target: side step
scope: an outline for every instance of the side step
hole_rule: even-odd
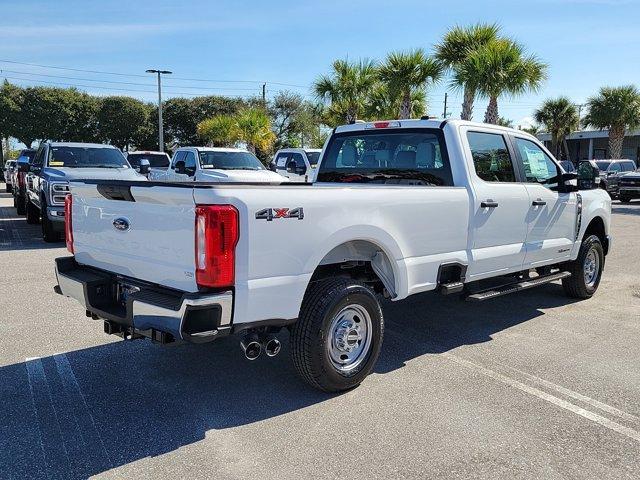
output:
[[[465,299],[472,302],[479,302],[490,299],[538,286],[571,276],[570,272],[563,271],[526,280],[483,291],[469,295]]]

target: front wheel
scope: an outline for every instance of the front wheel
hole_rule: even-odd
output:
[[[24,197],[19,196],[14,199],[14,205],[16,208],[18,216],[19,215],[25,215],[26,213],[26,201]]]
[[[5,184],[5,191],[6,193],[10,193],[12,192],[12,188],[11,188],[10,184]]]
[[[53,223],[48,217],[46,213],[46,204],[42,204],[42,211],[43,213],[41,223],[42,236],[44,241],[48,243],[58,242],[61,238],[60,233],[55,230]]]
[[[337,392],[350,389],[360,384],[372,370],[378,357],[383,340],[384,326],[382,311],[374,293],[363,284],[354,280],[341,278],[331,278],[315,282],[310,285],[304,297],[299,318],[292,328],[291,339],[291,352],[294,365],[299,375],[313,387],[328,392]]]
[[[40,219],[40,212],[38,208],[28,200],[26,202],[26,220],[28,224],[37,224]]]
[[[562,282],[565,292],[569,297],[584,299],[590,298],[594,294],[598,287],[600,282],[604,266],[605,259],[604,252],[600,239],[595,235],[590,235],[583,240],[577,259],[569,264],[568,270],[572,275],[562,280]]]
[[[624,196],[620,196],[619,199],[622,203],[630,203],[632,198]]]

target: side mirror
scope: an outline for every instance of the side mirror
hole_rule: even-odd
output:
[[[24,173],[28,173],[30,170],[30,164],[27,162],[18,162],[18,171]]]
[[[302,166],[300,167],[296,167],[296,174],[301,175],[307,174],[306,173],[307,169],[306,166]]]
[[[287,173],[297,174],[296,173],[296,163],[293,161],[292,161],[287,164],[286,169]]]
[[[618,172],[614,171],[607,171],[607,175],[608,177],[611,176],[615,175]]]
[[[184,161],[180,161],[176,162],[174,169],[176,174],[185,174],[186,172],[185,165]]]
[[[184,169],[184,173],[189,176],[191,177],[195,175],[196,168],[194,167],[185,167]]]
[[[148,175],[148,174],[150,170],[150,164],[149,160],[143,158],[140,162],[138,172],[143,175]]]
[[[578,183],[578,175],[572,172],[570,173],[561,173],[558,185],[558,192],[565,193],[574,192],[579,190]]]
[[[600,171],[594,161],[584,161],[579,164],[577,171],[578,179],[578,186],[580,190],[587,190],[599,188],[601,179]]]

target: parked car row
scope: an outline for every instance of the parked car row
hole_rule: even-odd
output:
[[[116,147],[100,144],[57,142],[44,141],[37,150],[29,149],[23,150],[17,160],[7,162],[4,172],[7,192],[13,193],[14,206],[19,215],[26,215],[27,224],[41,224],[43,239],[47,242],[60,241],[64,228],[64,202],[69,190],[69,182],[78,179],[123,180],[166,182],[233,182],[256,183],[281,183],[289,180],[286,175],[281,175],[266,168],[254,154],[244,149],[228,148],[186,147],[178,148],[171,159],[166,153],[150,151],[130,152],[126,156]],[[310,157],[305,156],[307,169],[316,164],[319,150],[309,151]]]

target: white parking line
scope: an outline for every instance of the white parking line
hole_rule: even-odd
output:
[[[640,432],[632,428],[622,425],[599,414],[586,409],[534,387],[503,374],[449,352],[443,346],[427,341],[417,339],[413,336],[414,341],[427,345],[438,355],[443,356],[462,366],[466,367],[493,379],[543,400],[589,420],[634,440],[640,443]],[[635,419],[636,417],[585,396],[548,382],[557,391],[563,389],[573,394],[572,397],[592,401],[587,403],[598,404],[598,408],[605,411],[613,410],[617,414],[623,414]],[[388,328],[384,334],[401,337],[405,343],[407,338]],[[407,328],[401,324],[394,323],[401,328]],[[420,333],[411,328],[416,334]]]

